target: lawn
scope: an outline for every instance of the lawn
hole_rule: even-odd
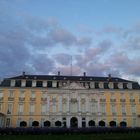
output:
[[[71,134],[65,135],[50,135],[52,134],[48,135],[0,135],[0,140],[139,140],[140,138],[140,133],[126,133],[120,134],[122,133],[115,134],[116,133],[112,134],[84,134],[86,135],[82,134],[77,134],[69,135]]]

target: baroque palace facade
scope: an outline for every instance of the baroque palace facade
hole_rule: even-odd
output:
[[[98,77],[86,76],[85,72],[83,76],[66,76],[60,75],[60,71],[57,75],[28,75],[23,72],[23,74],[15,77],[9,78],[4,79],[0,85],[0,127],[65,127],[69,128],[72,127],[83,127],[104,126],[109,127],[114,126],[140,127],[140,85],[136,82],[123,79],[115,77],[111,77],[111,74],[107,77]]]

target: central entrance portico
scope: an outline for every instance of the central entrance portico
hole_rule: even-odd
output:
[[[70,120],[70,127],[72,127],[77,128],[78,126],[78,119],[76,117],[72,117]]]

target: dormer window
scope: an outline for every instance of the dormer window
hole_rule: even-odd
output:
[[[132,89],[132,83],[128,83],[127,86],[128,89]]]
[[[95,88],[95,83],[94,82],[90,82],[90,88]]]
[[[21,87],[25,87],[26,83],[26,80],[22,80],[21,85]]]
[[[32,87],[36,87],[36,81],[34,79],[32,82]]]
[[[103,82],[99,82],[99,88],[104,88]]]
[[[111,89],[115,88],[114,87],[113,83],[111,82],[109,82],[108,87]]]
[[[123,83],[118,83],[118,87],[119,89],[123,89]]]
[[[15,80],[11,80],[11,87],[14,87],[15,85]]]

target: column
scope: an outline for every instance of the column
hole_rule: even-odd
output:
[[[89,112],[89,100],[90,99],[86,98],[86,112]]]
[[[57,112],[61,113],[62,111],[62,96],[60,94],[59,99],[59,111]]]
[[[82,121],[81,117],[78,117],[78,128],[81,128],[82,126]]]
[[[50,112],[50,96],[48,96],[47,101],[48,99],[47,104],[47,110],[48,114],[47,112],[48,115]]]
[[[89,117],[86,117],[86,127],[89,127],[88,123],[89,121]]]
[[[67,100],[67,112],[70,112],[70,97],[68,95]]]
[[[79,96],[78,99],[78,112],[81,113],[81,100]]]
[[[66,119],[67,127],[68,128],[70,128],[70,119],[69,115]]]

